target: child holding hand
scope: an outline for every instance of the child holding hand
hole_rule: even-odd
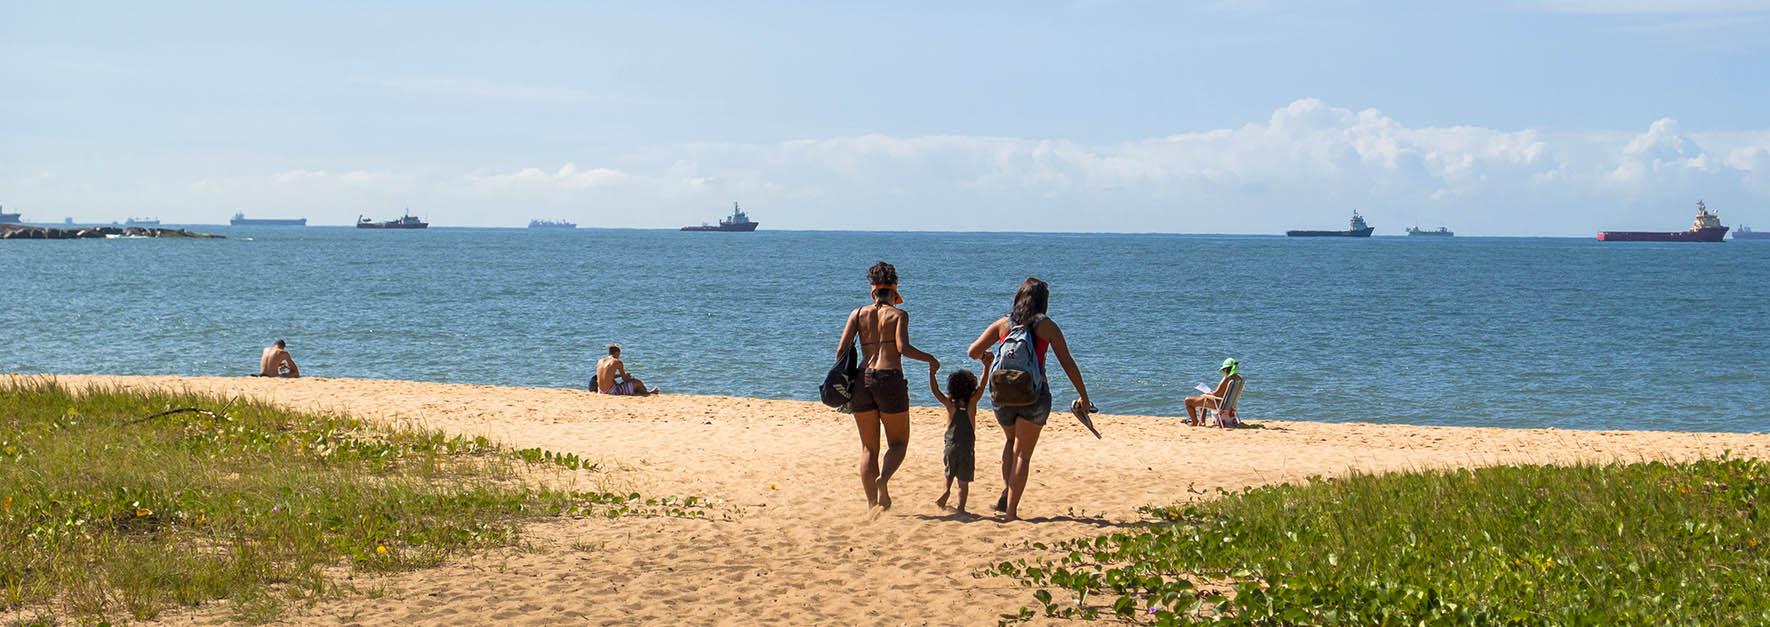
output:
[[[961,370],[950,375],[947,380],[947,390],[943,393],[936,381],[936,369],[929,370],[929,384],[934,396],[947,411],[948,421],[944,442],[945,490],[936,502],[937,507],[945,509],[952,491],[953,483],[957,480],[959,492],[956,511],[964,513],[968,495],[968,485],[974,478],[975,456],[975,433],[974,420],[979,402],[986,391],[979,377],[968,370]],[[992,356],[986,352],[983,357],[983,381],[989,376]]]

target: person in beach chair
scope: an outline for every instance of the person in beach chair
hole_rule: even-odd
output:
[[[644,383],[625,370],[621,357],[622,348],[617,344],[607,344],[608,355],[600,359],[596,368],[597,372],[591,381],[591,388],[602,394],[628,396],[645,396],[659,393],[659,390],[648,390]]]
[[[1193,426],[1203,425],[1206,418],[1214,417],[1218,426],[1231,427],[1240,424],[1236,415],[1236,409],[1245,381],[1239,373],[1239,362],[1231,357],[1223,361],[1219,371],[1223,378],[1211,392],[1186,398],[1184,402],[1188,415],[1187,424]]]

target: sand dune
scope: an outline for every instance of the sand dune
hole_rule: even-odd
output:
[[[941,489],[940,437],[944,419],[935,408],[915,409],[909,457],[892,486],[897,508],[870,520],[857,478],[858,440],[851,418],[811,403],[719,397],[609,398],[577,391],[369,380],[66,376],[66,384],[180,388],[220,394],[245,394],[295,408],[345,412],[365,419],[422,425],[496,439],[514,446],[572,452],[604,462],[603,482],[653,495],[695,495],[725,500],[712,520],[626,518],[551,522],[530,527],[533,550],[499,550],[424,571],[353,583],[381,594],[356,596],[290,612],[288,623],[385,625],[486,623],[525,624],[667,622],[693,624],[988,624],[1030,602],[1030,596],[1003,580],[972,576],[991,563],[1027,555],[1022,543],[1087,535],[1137,520],[1136,507],[1200,498],[1199,492],[1348,472],[1527,462],[1668,459],[1770,455],[1770,437],[1760,435],[1451,428],[1256,420],[1263,428],[1231,431],[1187,428],[1169,417],[1098,416],[1105,439],[1098,441],[1067,416],[1055,417],[1041,441],[1021,514],[1029,520],[1010,524],[941,512],[931,504]],[[978,472],[971,509],[986,511],[1001,483],[997,462],[1001,434],[988,418],[979,423]],[[167,615],[163,622],[184,623],[213,618],[212,610]]]

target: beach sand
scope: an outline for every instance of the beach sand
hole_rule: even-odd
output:
[[[422,425],[464,435],[484,435],[518,448],[537,447],[598,459],[604,469],[586,476],[599,487],[638,491],[649,496],[692,495],[722,500],[707,519],[635,518],[550,521],[528,527],[529,548],[493,550],[428,570],[350,581],[364,593],[289,611],[285,623],[361,625],[627,623],[740,624],[989,624],[1033,600],[1004,579],[973,577],[996,562],[1034,555],[1023,544],[1099,534],[1139,519],[1136,507],[1211,497],[1217,490],[1346,473],[1528,462],[1675,460],[1722,455],[1770,456],[1770,435],[1489,429],[1253,420],[1260,428],[1229,430],[1185,427],[1175,418],[1097,415],[1105,439],[1097,440],[1067,414],[1055,415],[1039,444],[1019,523],[942,513],[932,503],[942,488],[941,436],[945,418],[937,408],[915,408],[908,459],[891,485],[896,508],[870,519],[857,477],[858,440],[852,418],[812,403],[721,397],[608,398],[573,390],[342,379],[62,376],[63,384],[169,388],[258,398],[292,408],[338,412],[385,423]],[[999,488],[1000,431],[986,413],[978,425],[978,480],[972,488],[971,510],[987,513]],[[166,624],[211,621],[226,615],[214,607],[164,615]]]

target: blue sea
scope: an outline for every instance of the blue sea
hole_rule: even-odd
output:
[[[866,266],[882,258],[898,265],[914,343],[957,369],[969,342],[1008,307],[1017,284],[1031,274],[1052,283],[1051,315],[1063,326],[1097,405],[1108,413],[1179,415],[1195,383],[1215,383],[1215,366],[1230,355],[1241,360],[1248,380],[1244,417],[1480,426],[1770,431],[1770,244],[1606,244],[1587,239],[1456,238],[1288,239],[1280,237],[1082,234],[774,232],[738,234],[611,230],[430,229],[423,231],[361,231],[349,228],[199,227],[229,240],[0,241],[0,372],[243,375],[255,371],[260,348],[283,337],[307,375],[581,388],[606,342],[622,343],[630,369],[665,392],[811,400],[834,354],[844,317],[867,298]],[[922,365],[911,363],[912,398],[929,404]],[[1060,375],[1054,379],[1059,405],[1074,397]]]

